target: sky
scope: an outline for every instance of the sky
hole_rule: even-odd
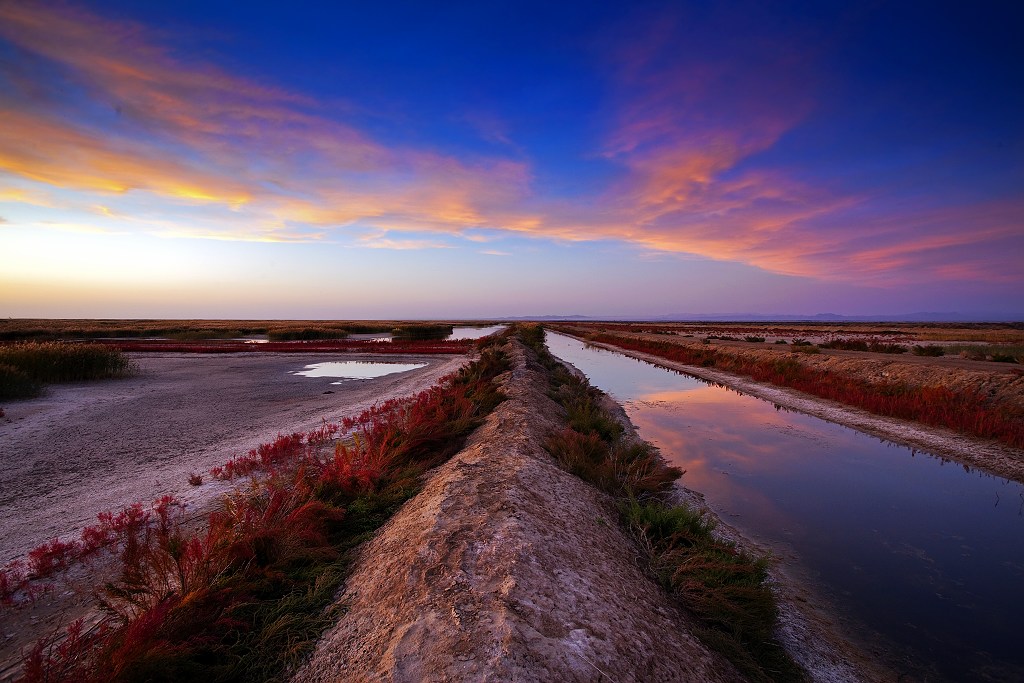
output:
[[[886,315],[936,311],[1024,320],[1024,5],[1017,2],[620,2],[245,2],[215,0],[52,2],[1,1],[0,6],[0,317],[261,318],[481,318],[540,315],[641,317],[701,314]]]

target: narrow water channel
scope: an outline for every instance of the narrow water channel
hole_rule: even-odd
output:
[[[858,635],[885,647],[893,656],[893,665],[913,681],[1024,681],[1024,640],[1021,631],[1024,602],[1024,487],[807,415],[778,409],[772,403],[709,384],[701,380],[547,332],[549,351],[583,371],[592,383],[622,403],[641,436],[659,446],[666,459],[686,470],[682,484],[703,494],[713,511],[748,537],[768,543],[785,562],[795,562]]]

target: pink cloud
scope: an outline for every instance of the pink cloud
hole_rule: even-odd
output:
[[[156,43],[146,27],[113,21],[67,6],[13,1],[0,4],[0,36],[49,68],[56,67],[88,97],[88,104],[109,103],[107,119],[55,97],[24,63],[0,64],[15,90],[0,110],[0,171],[33,184],[30,189],[0,189],[0,201],[47,206],[49,187],[85,192],[84,211],[108,207],[104,218],[124,220],[109,209],[108,196],[147,192],[175,205],[204,206],[211,212],[203,226],[169,225],[148,228],[170,236],[277,241],[328,239],[333,228],[361,223],[383,231],[446,234],[477,241],[484,230],[561,241],[615,240],[636,246],[638,251],[685,254],[744,263],[776,273],[897,286],[931,278],[1019,282],[1024,220],[1021,201],[937,209],[921,206],[883,212],[868,196],[855,195],[755,163],[814,109],[807,85],[817,79],[806,56],[773,49],[763,60],[701,61],[678,50],[672,21],[658,23],[639,40],[616,48],[609,64],[608,125],[592,156],[619,169],[615,179],[579,200],[545,196],[527,162],[497,156],[462,159],[433,150],[386,145],[348,123],[325,115],[321,104],[306,96],[238,77],[209,64],[184,61]],[[465,119],[493,142],[509,140],[498,118],[467,114]],[[440,242],[388,236],[366,245],[425,249]]]

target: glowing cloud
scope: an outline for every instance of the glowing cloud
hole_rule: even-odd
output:
[[[455,155],[432,148],[388,144],[334,115],[318,99],[234,75],[215,65],[184,59],[157,43],[146,26],[108,20],[80,8],[12,0],[0,5],[0,39],[17,49],[17,58],[0,60],[0,84],[7,91],[0,109],[0,204],[79,212],[81,220],[56,219],[50,225],[80,232],[92,218],[96,232],[128,230],[174,238],[284,242],[332,241],[346,227],[376,230],[355,245],[379,249],[436,249],[450,245],[422,234],[453,236],[475,243],[510,234],[564,242],[607,240],[633,245],[637,251],[683,254],[743,263],[776,273],[842,281],[897,285],[934,279],[1019,281],[1019,257],[1024,249],[1024,203],[1001,201],[891,207],[868,192],[825,183],[771,160],[771,152],[813,111],[814,61],[774,45],[752,45],[741,58],[696,58],[693,51],[680,50],[673,21],[650,21],[642,39],[610,46],[602,64],[606,88],[599,138],[591,141],[590,157],[574,160],[578,165],[599,164],[611,171],[569,199],[550,193],[537,183],[529,152],[514,145],[508,124],[497,115],[463,111],[456,116],[513,158],[485,153]],[[4,208],[10,223],[28,224]]]

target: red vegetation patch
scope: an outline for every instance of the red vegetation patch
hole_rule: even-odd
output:
[[[601,334],[592,340],[690,365],[713,368],[750,377],[755,380],[791,388],[820,397],[861,408],[876,414],[910,420],[947,428],[973,436],[996,439],[1016,448],[1024,448],[1024,414],[1011,406],[993,404],[982,391],[972,390],[955,391],[942,386],[916,387],[894,382],[877,383],[838,373],[806,366],[791,358],[763,359],[752,358],[714,348],[701,348]]]
[[[339,425],[326,424],[306,434],[283,435],[216,469],[213,475],[225,479],[264,471],[271,474],[229,495],[222,511],[211,514],[204,528],[194,532],[184,522],[184,506],[167,495],[146,508],[137,503],[117,513],[101,513],[98,524],[83,530],[80,541],[53,541],[31,552],[28,567],[16,562],[0,570],[0,596],[9,605],[17,595],[31,597],[33,582],[103,548],[119,554],[120,576],[105,587],[100,599],[106,616],[97,629],[86,632],[78,621],[61,637],[41,641],[26,659],[23,681],[185,680],[230,660],[247,665],[261,657],[280,667],[283,647],[301,653],[284,628],[293,618],[274,616],[261,623],[259,608],[270,614],[317,591],[324,570],[337,562],[344,545],[381,521],[416,489],[419,474],[457,452],[465,435],[503,398],[492,379],[508,367],[503,354],[486,349],[480,359],[412,398],[389,401]],[[323,615],[322,605],[303,613]],[[353,528],[346,528],[350,515],[358,519]],[[267,651],[253,652],[256,643]]]
[[[251,353],[265,352],[288,353],[350,352],[381,354],[460,354],[469,352],[476,345],[476,340],[395,340],[390,342],[338,339],[340,340],[288,341],[254,343],[238,340],[184,342],[171,340],[144,340],[106,343],[123,352],[163,352],[186,353]]]

